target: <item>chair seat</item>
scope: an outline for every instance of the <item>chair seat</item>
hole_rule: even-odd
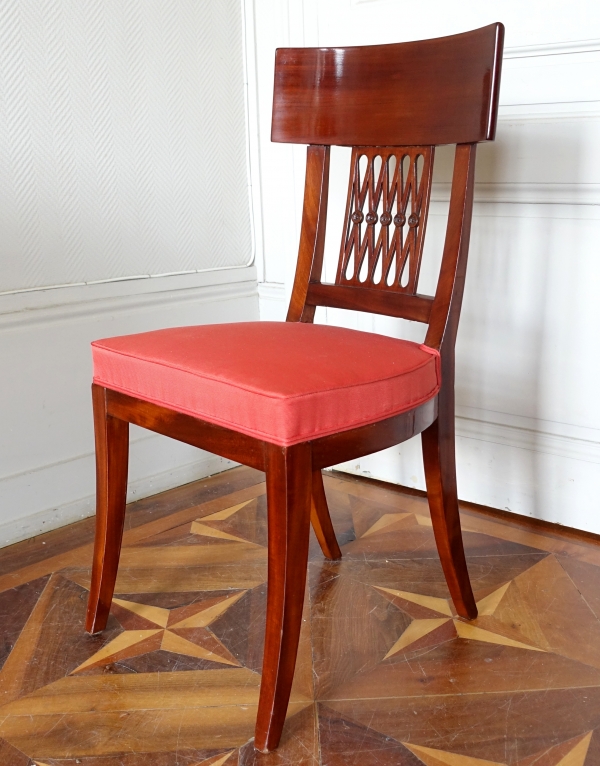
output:
[[[414,408],[435,396],[440,386],[439,353],[425,346],[376,334],[323,325],[275,322],[252,322],[183,327],[100,340],[93,343],[94,383],[284,447],[378,421]]]

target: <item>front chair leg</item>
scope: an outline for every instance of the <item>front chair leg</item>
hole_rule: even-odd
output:
[[[114,591],[122,541],[126,502],[128,463],[129,426],[127,422],[108,415],[106,404],[106,389],[93,384],[92,390],[96,449],[97,499],[95,543],[91,583],[86,620],[86,629],[90,634],[102,631],[106,627]]]
[[[255,736],[255,748],[263,753],[278,747],[289,701],[297,654],[302,617],[308,556],[311,497],[311,450],[307,443],[286,448],[269,445],[266,456],[266,472],[268,515],[268,589],[266,630],[262,677]]]
[[[316,536],[325,557],[331,560],[341,560],[342,554],[338,544],[332,523],[328,507],[323,484],[323,478],[320,470],[314,470],[312,477],[311,522]]]
[[[448,401],[449,397],[455,395],[453,391],[440,391],[439,414],[435,422],[421,434],[427,492],[434,534],[443,570],[457,612],[462,618],[475,619],[478,614],[468,572],[465,556],[460,522],[456,478],[454,412],[453,401]]]

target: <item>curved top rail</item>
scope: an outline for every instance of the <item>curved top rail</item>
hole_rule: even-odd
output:
[[[495,135],[504,34],[504,27],[500,22],[458,35],[413,42],[338,48],[283,48],[276,51],[272,133],[272,141],[323,145],[382,146],[436,145],[451,143],[470,143],[493,139]]]

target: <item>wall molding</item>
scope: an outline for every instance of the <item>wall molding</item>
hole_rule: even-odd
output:
[[[269,282],[258,282],[258,292],[260,301],[261,300],[285,301],[285,286],[283,283]]]
[[[91,15],[73,12],[69,0],[31,4],[27,24],[21,19],[22,3],[18,0],[4,0],[3,8],[3,88],[2,109],[0,193],[2,197],[2,291],[13,291],[171,273],[185,274],[206,268],[244,267],[252,260],[246,116],[242,10],[238,2],[220,4],[218,13],[206,13],[201,3],[152,3],[130,0],[127,14],[105,13],[102,0],[91,0],[86,6]],[[236,214],[222,215],[228,205]]]
[[[545,56],[568,55],[600,51],[600,39],[587,39],[562,42],[546,43],[542,44],[523,46],[514,46],[505,48],[504,53],[504,59],[513,59]]]
[[[473,440],[539,454],[553,455],[565,459],[581,461],[594,464],[600,464],[600,432],[593,429],[574,429],[570,426],[571,434],[560,428],[561,424],[527,418],[520,418],[502,413],[480,410],[474,415],[475,409],[457,406],[456,425],[456,438]],[[353,463],[359,463],[360,459],[349,462],[339,469],[359,474],[361,470],[356,471],[353,467]],[[516,424],[515,420],[523,421]]]
[[[246,152],[248,183],[248,197],[252,243],[252,259],[250,265],[255,265],[258,272],[258,278],[262,279],[265,271],[264,250],[261,167],[260,158],[260,141],[258,99],[258,85],[256,39],[254,30],[255,14],[254,0],[241,0],[244,89],[244,95],[246,126]]]
[[[189,289],[175,293],[163,293],[115,297],[88,303],[67,304],[62,306],[50,307],[29,312],[23,312],[0,315],[0,332],[4,329],[58,322],[71,321],[80,317],[99,317],[104,314],[116,314],[134,309],[157,308],[188,303],[212,303],[256,296],[256,282],[249,282],[220,285]]]
[[[173,276],[141,280],[131,283],[107,283],[74,287],[34,293],[23,293],[0,296],[0,330],[59,321],[69,321],[81,316],[87,317],[136,309],[192,302],[207,303],[228,300],[256,295],[256,268],[251,267],[184,276]]]
[[[95,512],[95,495],[88,494],[66,503],[59,503],[30,515],[9,520],[0,524],[0,548],[4,547],[92,516]],[[198,458],[190,462],[173,466],[166,470],[131,478],[128,484],[128,503],[227,470],[238,464],[215,455],[198,450]],[[46,466],[11,477],[0,478],[0,495],[20,497],[35,495],[44,496],[49,485],[56,486],[57,481],[67,481],[74,470],[79,476],[94,477],[94,454],[87,454],[50,466]],[[132,442],[132,457],[135,462],[135,448],[140,441],[158,441],[161,437],[154,434],[148,438]],[[11,487],[7,490],[7,486],[10,481]]]
[[[457,405],[456,430],[457,437],[472,439],[511,447],[535,453],[551,454],[564,458],[600,464],[600,432],[596,429],[573,426],[540,419],[529,418]]]
[[[456,431],[459,495],[464,500],[482,504],[596,533],[598,529],[596,495],[598,468],[600,461],[600,430],[474,408],[459,406],[457,410]],[[346,472],[422,489],[425,485],[419,439],[415,438],[382,453],[351,461],[335,467]]]
[[[74,282],[62,284],[53,284],[24,288],[0,291],[0,299],[6,296],[19,295],[33,293],[45,293],[51,291],[82,287],[94,287],[100,285],[127,283],[149,280],[155,281],[167,278],[186,277],[193,275],[208,274],[242,270],[253,265],[254,257],[246,264],[202,269],[194,269],[161,274],[143,274],[79,282]]]
[[[588,120],[597,120],[600,116],[600,99],[583,101],[563,101],[517,104],[499,104],[499,122],[534,122],[538,121],[549,122],[558,122]]]
[[[537,204],[600,206],[600,184],[536,183],[515,183],[499,182],[489,183],[475,182],[475,203]],[[433,183],[432,189],[431,200],[435,202],[447,202],[450,198],[450,190],[451,184],[447,182]]]
[[[504,50],[504,59],[513,59],[576,54],[600,51],[600,39],[594,38],[568,41],[562,41],[520,46],[507,46]],[[385,0],[351,0],[351,6],[368,5],[374,5]]]

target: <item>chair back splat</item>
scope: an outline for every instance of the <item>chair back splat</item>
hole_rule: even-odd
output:
[[[360,310],[428,323],[427,344],[436,349],[454,345],[461,305],[473,200],[473,177],[476,143],[495,137],[504,31],[500,23],[464,34],[418,42],[347,48],[279,49],[276,56],[272,141],[309,143],[299,258],[287,321],[313,322],[316,306]],[[445,246],[436,296],[419,295],[417,290],[430,196],[435,144],[457,144]],[[324,248],[331,144],[353,147],[344,226],[335,284],[321,282]]]

